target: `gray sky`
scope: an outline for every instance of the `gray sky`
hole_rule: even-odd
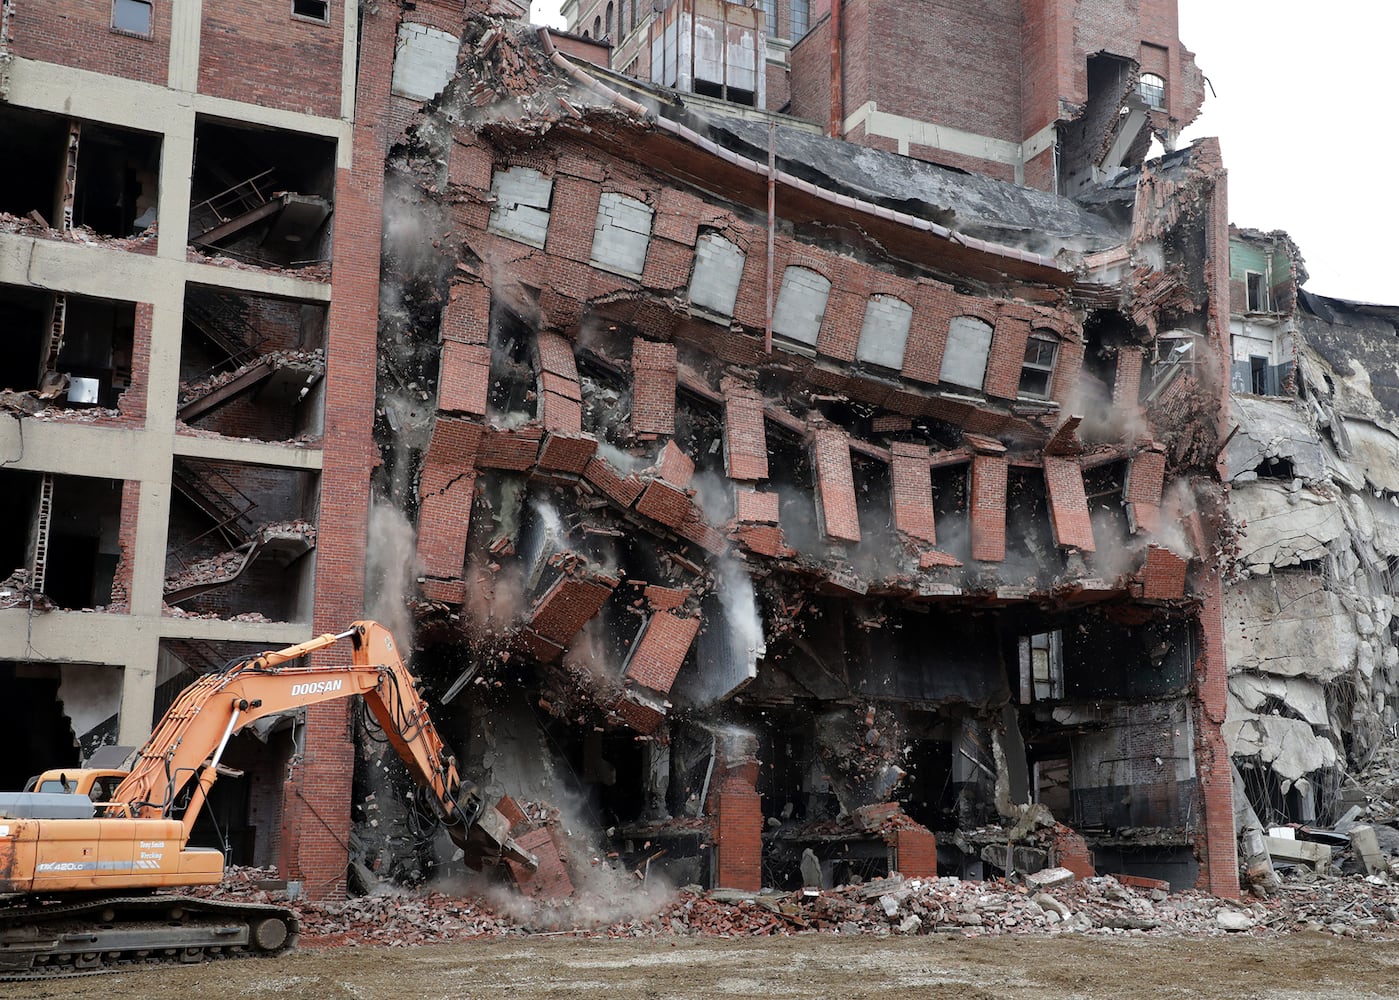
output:
[[[1237,0],[1179,0],[1181,38],[1213,86],[1199,120],[1182,136],[1182,144],[1205,135],[1219,136],[1229,177],[1230,217],[1239,226],[1266,230],[1283,229],[1299,244],[1311,276],[1307,289],[1324,295],[1399,304],[1399,284],[1391,275],[1387,242],[1399,233],[1399,197],[1387,180],[1399,167],[1392,155],[1399,147],[1391,132],[1396,116],[1391,106],[1397,96],[1394,42],[1399,38],[1399,5],[1390,0],[1333,0],[1323,5],[1301,0],[1273,0],[1267,5]],[[559,0],[534,0],[531,13],[535,22],[560,25]],[[1370,160],[1356,159],[1356,150],[1367,151]]]
[[[1204,111],[1182,140],[1218,135],[1228,171],[1230,220],[1242,227],[1286,230],[1299,245],[1311,276],[1306,288],[1316,293],[1375,302],[1399,303],[1399,286],[1391,271],[1387,242],[1399,227],[1399,201],[1388,180],[1399,144],[1393,137],[1394,40],[1399,39],[1399,5],[1385,0],[1336,0],[1320,5],[1300,0],[1275,0],[1267,5],[1227,0],[1179,0],[1181,38],[1213,86],[1216,97],[1207,89]]]

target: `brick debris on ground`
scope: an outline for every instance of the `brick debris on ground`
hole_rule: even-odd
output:
[[[1399,881],[1386,876],[1322,876],[1288,881],[1270,898],[1239,902],[1193,890],[1171,894],[1149,880],[1102,876],[1076,880],[1066,870],[1052,869],[1033,877],[1047,888],[1001,880],[977,882],[954,878],[906,879],[896,876],[829,890],[747,893],[686,887],[647,907],[645,892],[638,892],[636,908],[647,911],[621,919],[591,916],[603,908],[615,915],[624,908],[615,899],[605,908],[587,900],[523,903],[513,899],[506,909],[480,896],[457,896],[426,890],[360,897],[337,903],[296,900],[289,903],[300,915],[302,948],[365,944],[415,946],[472,938],[568,933],[604,938],[678,935],[755,936],[807,933],[854,934],[1055,935],[1073,933],[1100,935],[1211,936],[1235,933],[1272,937],[1305,930],[1349,937],[1393,937],[1399,935]],[[285,892],[265,887],[275,874],[269,869],[232,868],[220,886],[194,891],[197,895],[286,904]]]

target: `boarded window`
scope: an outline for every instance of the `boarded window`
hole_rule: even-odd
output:
[[[126,33],[143,36],[150,36],[152,32],[153,6],[149,0],[114,0],[112,11],[112,29]]]
[[[1049,398],[1054,365],[1057,356],[1058,342],[1056,336],[1035,330],[1027,340],[1018,391],[1019,397],[1042,398]]]
[[[543,248],[547,232],[553,180],[531,168],[519,166],[494,172],[491,194],[495,200],[488,225],[488,230],[532,246]]]
[[[424,101],[436,97],[452,79],[456,72],[460,40],[456,35],[422,24],[405,22],[399,26],[391,85],[393,93],[415,100]]]
[[[879,366],[897,371],[901,369],[912,316],[912,307],[895,296],[882,294],[871,296],[867,303],[856,357],[860,362]]]
[[[816,343],[825,312],[831,284],[824,276],[810,269],[798,266],[788,266],[785,272],[774,310],[772,325],[774,334],[814,347]]]
[[[715,232],[702,234],[697,242],[693,271],[689,289],[689,300],[694,307],[722,317],[732,317],[745,263],[745,252],[739,247]]]
[[[983,385],[993,332],[992,326],[983,320],[968,316],[953,317],[951,322],[941,368],[940,381],[980,391]]]
[[[653,209],[645,203],[615,192],[605,192],[601,195],[590,262],[596,266],[638,277],[643,272],[651,234]]]

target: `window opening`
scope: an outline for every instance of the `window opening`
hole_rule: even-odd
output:
[[[790,38],[794,42],[802,38],[809,31],[809,0],[791,0],[790,9]]]
[[[1140,97],[1153,109],[1163,109],[1165,105],[1165,80],[1160,75],[1149,73],[1143,73],[1139,79],[1137,90]]]
[[[1060,631],[1055,631],[1019,637],[1020,681],[1020,699],[1022,704],[1045,700],[1064,698],[1064,672],[1062,636]]]
[[[766,35],[773,37],[778,37],[777,11],[776,0],[759,0],[761,9],[765,12],[766,18]]]
[[[1251,393],[1258,395],[1268,395],[1268,358],[1261,356],[1251,355],[1249,359],[1251,383]]]
[[[151,0],[114,0],[112,11],[112,29],[130,34],[148,37],[152,34],[153,13]]]
[[[1269,310],[1268,291],[1263,274],[1256,272],[1246,272],[1247,296],[1248,312],[1265,312]]]
[[[1057,354],[1057,339],[1045,334],[1034,333],[1027,339],[1018,393],[1022,397],[1048,398],[1054,366]]]
[[[323,22],[329,22],[329,5],[328,0],[293,0],[293,15]]]

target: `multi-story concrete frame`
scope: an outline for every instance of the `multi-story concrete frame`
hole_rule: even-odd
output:
[[[362,610],[366,506],[383,157],[375,129],[386,93],[393,38],[340,0],[127,0],[39,4],[5,0],[0,25],[0,140],[7,188],[0,207],[0,305],[10,323],[2,382],[10,389],[0,428],[8,519],[0,532],[23,573],[11,579],[0,613],[0,697],[38,750],[71,749],[35,693],[62,684],[75,737],[139,745],[159,708],[158,688],[235,651],[284,645],[343,625]],[[311,725],[326,735],[303,757],[286,736],[278,753],[249,756],[264,777],[262,798],[246,806],[262,826],[245,859],[274,863],[315,891],[336,886],[343,877],[343,845],[326,840],[306,802],[322,813],[348,813],[347,729],[343,707],[312,711]],[[357,88],[373,94],[380,105],[356,105]],[[6,771],[5,788],[24,778]]]

